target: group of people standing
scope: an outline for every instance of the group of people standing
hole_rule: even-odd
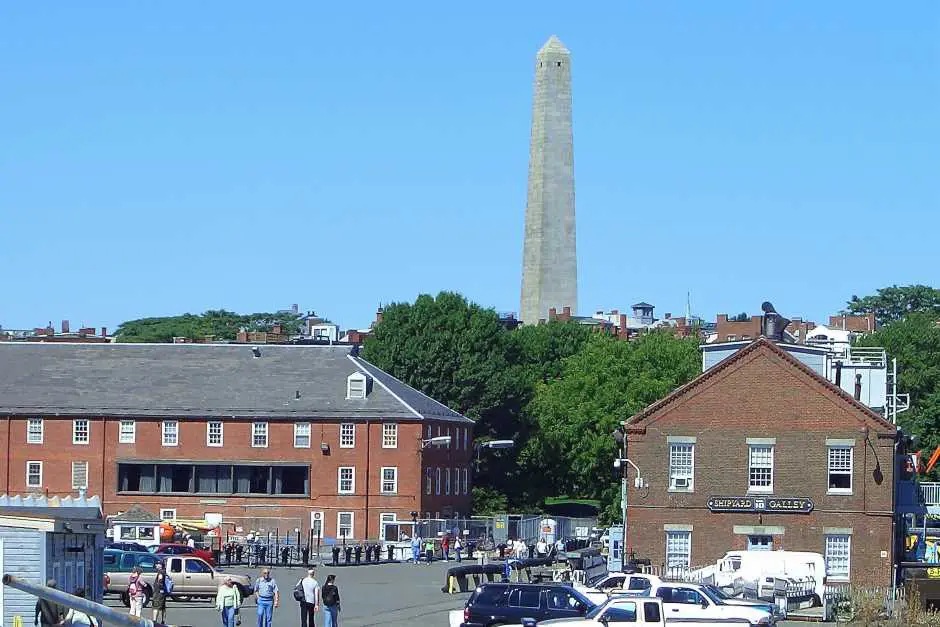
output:
[[[422,557],[426,560],[426,564],[430,565],[434,558],[435,542],[433,538],[429,538],[424,541],[417,533],[411,540],[412,561],[416,566]],[[459,535],[455,537],[452,545],[450,534],[444,534],[440,542],[441,554],[442,561],[449,561],[450,557],[450,550],[453,549],[457,562],[462,562],[463,557],[462,552],[464,547]]]
[[[316,613],[322,611],[324,618],[324,627],[338,627],[338,617],[340,610],[340,598],[335,575],[329,574],[322,588],[315,576],[315,568],[310,567],[306,575],[295,584],[293,595],[300,608],[301,627],[315,627]],[[253,586],[252,593],[256,596],[257,612],[257,627],[272,627],[274,609],[280,607],[280,590],[269,569],[265,568]],[[216,608],[221,614],[223,627],[235,627],[240,624],[239,609],[243,601],[238,587],[234,585],[230,577],[226,577],[224,584],[219,589],[216,599]]]

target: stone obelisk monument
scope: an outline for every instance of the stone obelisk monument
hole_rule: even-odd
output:
[[[573,151],[570,53],[556,36],[552,36],[538,52],[536,59],[523,259],[523,271],[520,316],[523,323],[532,324],[548,317],[549,308],[555,308],[560,314],[566,306],[575,315],[577,308],[577,272]]]

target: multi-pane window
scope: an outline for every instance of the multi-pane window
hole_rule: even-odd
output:
[[[425,468],[425,491],[426,495],[431,495],[432,491],[432,468]]]
[[[136,437],[136,422],[133,420],[121,420],[119,426],[119,443],[126,444],[131,444],[135,443]]]
[[[853,456],[853,447],[847,447],[833,446],[828,448],[828,491],[831,493],[839,493],[848,494],[852,492]]]
[[[468,468],[463,468],[463,491],[464,495],[469,495],[469,475]]]
[[[222,447],[224,442],[224,430],[222,421],[209,421],[207,424],[207,446],[212,447]]]
[[[338,512],[337,519],[337,536],[340,538],[344,538],[349,539],[353,537],[353,528],[354,512]]]
[[[672,443],[670,446],[669,469],[669,489],[674,490],[687,490],[691,491],[693,487],[694,465],[694,444],[688,443]]]
[[[78,419],[73,421],[73,444],[88,444],[90,440],[90,425],[88,419]]]
[[[432,437],[432,427],[431,425],[427,425],[426,432],[426,439],[431,439]]]
[[[39,488],[42,486],[43,464],[41,461],[27,461],[26,478],[26,485],[30,488]]]
[[[162,421],[162,446],[177,446],[179,442],[179,432],[178,434],[179,425],[178,421],[174,420]]]
[[[27,444],[43,444],[43,439],[44,431],[42,418],[30,418],[27,422]]]
[[[666,531],[666,565],[669,567],[689,567],[691,562],[690,558],[691,542],[691,531]]]
[[[72,489],[87,489],[88,485],[88,461],[72,461]]]
[[[169,508],[165,509],[160,509],[160,516],[161,520],[166,521],[175,521],[177,516],[175,508]]]
[[[309,448],[311,445],[311,427],[310,423],[294,423],[294,447],[299,448]]]
[[[441,468],[436,468],[435,492],[436,496],[441,494]]]
[[[338,470],[338,494],[353,494],[355,490],[355,484],[354,467],[340,467]]]
[[[451,493],[451,468],[444,468],[445,476],[445,494],[448,495]]]
[[[355,445],[355,425],[351,423],[344,423],[340,425],[340,448],[353,448]]]
[[[268,444],[268,422],[254,422],[252,425],[252,434],[251,447],[267,448]]]
[[[464,450],[468,450],[469,430],[468,428],[464,428],[463,433],[463,448]]]
[[[398,470],[397,467],[383,467],[381,470],[382,475],[381,488],[381,492],[385,494],[393,494],[397,493]]]
[[[773,489],[773,465],[774,447],[763,445],[751,445],[749,448],[749,478],[748,489],[752,491],[758,491],[771,492]]]
[[[398,434],[398,423],[383,423],[383,437],[382,444],[383,448],[397,448]]]
[[[825,535],[825,551],[826,575],[831,578],[836,579],[848,579],[850,574],[850,566],[851,536],[846,534]]]

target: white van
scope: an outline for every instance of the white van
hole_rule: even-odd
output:
[[[779,577],[811,585],[814,591],[814,603],[821,603],[824,594],[826,569],[823,555],[811,552],[777,551],[729,551],[716,564],[713,571],[715,585],[724,588],[734,588],[737,581],[748,581],[752,582],[765,577]]]

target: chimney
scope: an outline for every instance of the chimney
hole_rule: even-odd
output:
[[[725,323],[729,320],[727,314],[718,314],[717,317],[716,322],[719,323]]]
[[[557,312],[556,308],[553,307],[549,309],[548,316],[549,321],[553,321],[555,320],[557,316]]]
[[[380,307],[377,310],[376,314],[375,323],[376,325],[382,322],[383,316],[383,309],[384,308]]]
[[[862,374],[856,374],[855,381],[854,400],[861,402],[862,386]]]
[[[67,334],[70,332],[69,329],[69,321],[67,320],[63,320],[61,324],[63,334]]]
[[[836,361],[835,364],[835,382],[834,382],[837,387],[841,387],[842,365],[842,361]]]
[[[620,334],[624,337],[626,337],[627,331],[627,314],[619,314],[619,322],[620,326],[619,328]]]
[[[101,328],[101,336],[103,337],[107,337],[107,327],[103,326]]]
[[[563,316],[565,320],[570,319],[571,313],[571,308],[568,306],[564,306],[563,309]]]
[[[275,334],[281,334],[282,330],[281,324],[277,323],[272,326],[272,333]]]

